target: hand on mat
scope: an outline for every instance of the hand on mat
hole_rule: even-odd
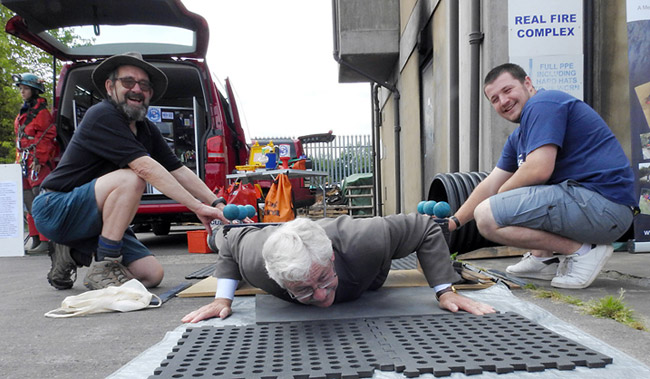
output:
[[[489,313],[495,313],[495,310],[489,305],[479,302],[473,300],[456,293],[448,292],[441,295],[439,301],[441,308],[446,309],[452,312],[456,312],[459,310],[463,310],[476,315],[481,315]]]
[[[210,318],[217,317],[224,319],[232,314],[231,305],[233,300],[222,298],[216,298],[213,302],[202,307],[190,313],[183,317],[181,321],[184,323],[195,323]]]

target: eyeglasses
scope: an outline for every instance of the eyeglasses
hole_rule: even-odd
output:
[[[303,301],[313,296],[314,292],[313,288],[308,288],[295,294],[288,290],[287,291],[290,297],[295,300],[299,301]],[[332,290],[337,277],[336,273],[334,273],[333,277],[327,282],[323,284],[317,285],[316,288],[319,289]]]
[[[151,82],[147,80],[143,80],[137,81],[133,78],[131,77],[123,77],[121,78],[117,78],[114,80],[119,80],[125,88],[129,89],[133,89],[134,88],[136,83],[139,85],[141,90],[145,92],[150,92],[152,89],[152,84]]]

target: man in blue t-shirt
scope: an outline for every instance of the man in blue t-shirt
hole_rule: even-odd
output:
[[[59,290],[73,287],[77,265],[90,265],[94,257],[95,263],[89,268],[83,284],[91,290],[124,284],[129,278],[136,278],[148,287],[158,286],[163,277],[163,267],[128,227],[139,206],[146,184],[150,183],[167,196],[193,211],[210,232],[209,223],[215,218],[227,223],[222,212],[225,201],[214,194],[201,179],[181,163],[168,146],[157,127],[146,118],[148,104],[162,97],[167,87],[167,78],[163,71],[145,61],[140,53],[132,52],[108,57],[93,70],[92,79],[98,90],[107,96],[106,100],[89,108],[69,144],[58,166],[41,184],[41,193],[33,202],[33,216],[38,229],[57,244],[51,257],[52,267],[48,275],[48,282]]]
[[[490,240],[506,245],[530,249],[519,263],[509,266],[506,271],[522,277],[551,280],[551,286],[563,288],[586,288],[592,283],[614,251],[611,244],[623,235],[631,225],[637,205],[634,195],[634,178],[630,163],[612,132],[602,118],[587,104],[561,91],[535,89],[530,78],[521,67],[514,64],[503,64],[490,71],[484,80],[484,93],[498,114],[509,121],[520,124],[508,138],[496,167],[475,189],[466,201],[450,219],[450,231],[475,218],[480,233]]]

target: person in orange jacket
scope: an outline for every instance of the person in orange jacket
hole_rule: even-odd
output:
[[[57,133],[51,114],[47,108],[47,101],[39,95],[45,91],[43,81],[36,75],[29,73],[14,76],[15,84],[19,89],[24,103],[17,116],[14,123],[16,138],[16,162],[21,164],[23,175],[23,195],[24,203],[28,213],[27,218],[31,245],[28,241],[25,246],[27,253],[43,253],[48,251],[47,238],[38,232],[31,215],[32,201],[39,192],[41,183],[54,167],[53,159],[58,153],[58,146],[55,140]]]

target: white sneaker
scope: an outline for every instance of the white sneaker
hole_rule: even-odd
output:
[[[571,255],[567,256],[558,269],[558,275],[550,282],[553,287],[573,289],[579,289],[588,287],[593,282],[613,253],[613,247],[610,245],[597,245],[588,252],[582,255]]]
[[[514,265],[509,266],[506,268],[506,272],[520,277],[548,280],[553,279],[556,275],[559,263],[559,258],[555,257],[547,259],[543,261],[538,260],[533,256],[531,252],[526,252],[521,261]]]

